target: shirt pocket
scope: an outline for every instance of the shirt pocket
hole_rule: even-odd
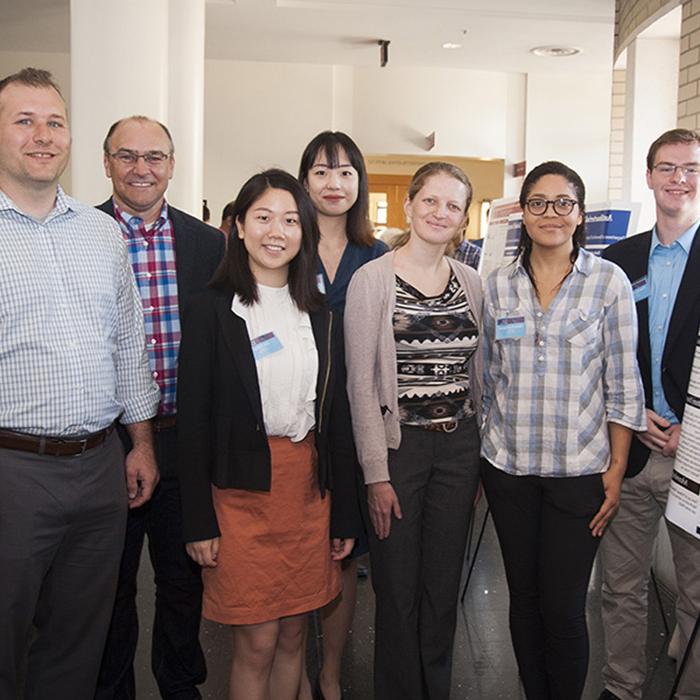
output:
[[[598,347],[602,340],[601,319],[600,311],[579,309],[572,309],[569,313],[566,321],[564,337],[569,344],[576,347],[589,348]]]

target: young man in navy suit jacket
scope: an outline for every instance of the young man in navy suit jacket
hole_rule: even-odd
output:
[[[664,514],[700,322],[700,150],[700,134],[683,128],[665,132],[651,145],[647,158],[647,182],[654,195],[656,206],[656,224],[652,230],[631,237],[609,247],[602,256],[618,264],[627,273],[635,292],[639,329],[638,362],[645,390],[648,429],[633,439],[626,476],[622,486],[619,510],[601,542],[603,574],[602,609],[606,640],[606,664],[603,671],[605,688],[599,700],[641,700],[646,671],[647,592],[653,548],[660,519]],[[700,540],[667,521],[678,583],[677,626],[682,655],[700,610]],[[700,697],[700,640],[696,640],[676,697],[681,700]]]

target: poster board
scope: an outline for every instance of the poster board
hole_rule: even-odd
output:
[[[504,198],[492,201],[483,248],[482,259],[479,271],[484,280],[495,269],[511,262],[516,254],[520,233],[522,214],[517,198]],[[609,245],[637,232],[637,225],[641,206],[639,203],[622,201],[607,201],[590,205],[586,211],[587,250],[597,255]]]
[[[676,456],[668,498],[666,510],[667,519],[700,540],[700,338],[697,339],[683,418],[680,441]]]

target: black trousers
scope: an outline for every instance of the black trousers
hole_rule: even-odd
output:
[[[588,665],[589,645],[585,610],[587,589],[599,539],[591,535],[588,524],[604,500],[602,474],[565,478],[510,475],[484,461],[482,468],[482,479],[501,547],[510,594],[510,631],[520,674],[528,700],[578,700],[583,693]]]
[[[80,455],[65,457],[52,457],[5,449],[0,450],[0,700],[17,700],[20,691],[18,675],[34,623],[36,634],[29,650],[24,696],[25,700],[90,700],[93,695],[113,602],[126,519],[127,499],[124,472],[124,452],[115,434],[111,434],[103,444]]]
[[[402,441],[399,449],[388,452],[391,483],[397,494],[403,515],[401,521],[393,518],[389,538],[380,541],[369,523],[372,584],[376,595],[375,625],[374,688],[376,700],[447,700],[450,692],[453,649],[460,581],[469,524],[479,476],[479,438],[475,420],[466,420],[452,433],[432,432],[413,427],[402,427]]]
[[[136,601],[138,569],[146,534],[150,558],[155,574],[156,594],[151,646],[151,667],[162,697],[167,700],[196,700],[202,696],[196,686],[206,680],[206,666],[199,638],[202,590],[200,568],[187,556],[182,537],[182,521],[179,486],[175,474],[176,427],[155,434],[156,455],[162,478],[151,500],[138,509],[129,511],[125,544],[122,556],[116,598],[98,681],[96,700],[135,700],[136,694],[133,664],[139,635]]]

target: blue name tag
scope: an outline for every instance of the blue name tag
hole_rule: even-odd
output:
[[[632,283],[633,294],[635,303],[641,302],[649,297],[649,287],[647,281],[647,276],[645,275]]]
[[[259,361],[268,356],[283,349],[281,342],[273,332],[268,332],[251,340],[251,345],[255,360]]]
[[[524,337],[526,332],[525,319],[524,315],[505,315],[496,319],[496,340],[500,340]]]
[[[323,273],[318,273],[317,276],[317,286],[321,294],[325,295],[326,293],[325,283],[323,275]]]

